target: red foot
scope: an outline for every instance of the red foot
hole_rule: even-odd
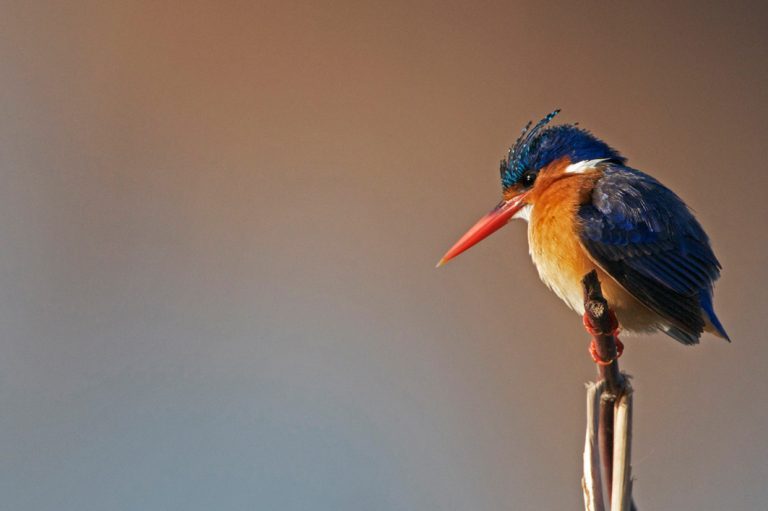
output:
[[[590,344],[589,349],[590,354],[596,364],[603,366],[609,365],[622,356],[624,350],[624,346],[622,342],[616,337],[615,339],[617,352],[617,356],[614,358],[606,361],[601,358],[598,353],[595,339],[593,338]]]
[[[607,332],[600,331],[595,329],[590,322],[588,314],[585,312],[583,315],[583,324],[585,328],[590,334],[594,336],[611,335],[616,336],[619,330],[619,326],[618,321],[613,311],[609,310],[610,317],[611,321],[611,326],[612,330]]]
[[[613,311],[609,311],[611,319],[611,323],[612,331],[608,332],[597,330],[593,327],[586,312],[583,316],[583,323],[586,330],[594,337],[598,336],[611,335],[615,338],[617,352],[617,356],[613,359],[606,361],[601,358],[598,353],[595,339],[593,338],[590,344],[589,351],[591,356],[596,364],[604,366],[610,365],[623,354],[624,346],[618,337],[619,328],[617,319]]]

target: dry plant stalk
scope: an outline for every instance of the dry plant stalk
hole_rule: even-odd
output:
[[[611,504],[611,511],[623,511],[632,509],[633,505],[631,495],[632,482],[631,477],[631,463],[632,415],[632,391],[629,387],[616,401],[614,409],[613,476],[611,493],[614,497]]]
[[[586,511],[604,511],[604,501],[600,468],[599,450],[597,443],[597,434],[599,427],[598,412],[601,397],[604,390],[604,381],[587,383],[587,424],[583,459],[584,469],[584,475],[582,479],[582,486]]]
[[[600,283],[596,272],[592,271],[582,279],[586,317],[595,333],[594,339],[598,356],[603,360],[613,360],[609,365],[597,365],[599,378],[598,382],[587,384],[587,431],[585,439],[583,489],[586,511],[632,511],[636,509],[631,496],[632,483],[631,474],[632,392],[627,377],[619,371],[616,340],[613,331],[612,316],[608,303],[602,295]]]

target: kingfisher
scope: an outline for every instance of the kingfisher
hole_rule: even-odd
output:
[[[720,274],[721,266],[712,249],[707,235],[688,207],[675,193],[651,176],[627,165],[627,159],[616,150],[577,124],[550,125],[551,120],[559,113],[558,108],[533,126],[530,121],[499,166],[503,198],[493,210],[484,216],[460,238],[438,263],[439,267],[507,224],[512,218],[528,221],[529,253],[543,282],[574,311],[584,316],[581,280],[591,270],[597,271],[605,297],[613,310],[616,332],[645,333],[660,331],[686,345],[697,344],[704,331],[731,341],[713,309],[713,287]],[[597,363],[611,363],[598,359],[593,343],[591,353]]]

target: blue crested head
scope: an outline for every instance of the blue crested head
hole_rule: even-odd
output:
[[[502,185],[505,190],[520,182],[524,175],[536,173],[554,161],[567,157],[574,163],[586,160],[605,159],[622,165],[626,160],[618,152],[586,130],[580,128],[573,124],[559,125],[547,127],[550,122],[561,110],[556,109],[531,128],[531,122],[528,123],[515,143],[509,150],[507,158],[501,161],[500,170]]]

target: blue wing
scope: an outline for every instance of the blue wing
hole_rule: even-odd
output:
[[[679,197],[652,177],[633,169],[617,165],[611,165],[605,168],[603,177],[596,183],[591,202],[580,207],[579,215],[582,226],[581,241],[591,258],[629,292],[648,307],[666,319],[672,326],[667,334],[686,344],[697,343],[704,327],[703,311],[727,339],[712,309],[712,295],[713,283],[719,276],[720,265],[710,247],[707,235]]]

